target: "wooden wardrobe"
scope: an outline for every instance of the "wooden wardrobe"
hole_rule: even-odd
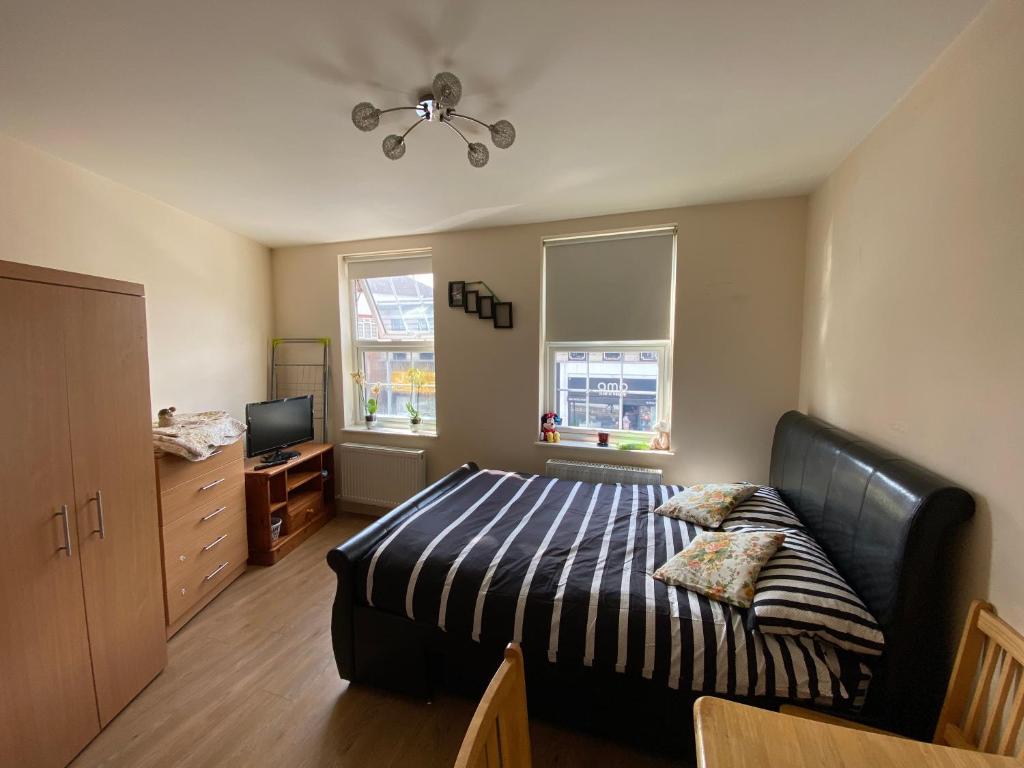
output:
[[[3,436],[0,465],[0,528],[4,543],[0,567],[0,765],[39,768],[65,765],[166,666],[162,578],[152,446],[144,292],[140,285],[0,261],[0,428]]]

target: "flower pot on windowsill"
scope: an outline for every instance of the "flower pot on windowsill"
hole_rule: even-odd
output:
[[[367,414],[365,417],[365,424],[367,429],[375,429],[376,425],[377,418],[375,414]]]
[[[418,432],[421,424],[421,419],[418,418],[414,419],[410,419],[409,425],[410,431],[414,432]]]

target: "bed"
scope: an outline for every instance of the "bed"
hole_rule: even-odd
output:
[[[790,411],[777,424],[769,475],[775,497],[797,514],[792,524],[806,529],[881,624],[886,639],[882,656],[865,656],[802,636],[769,635],[750,628],[747,612],[653,580],[649,575],[700,530],[651,511],[678,488],[671,486],[596,485],[464,465],[327,554],[339,580],[331,624],[335,654],[341,678],[430,698],[439,687],[476,692],[487,682],[507,641],[521,641],[527,661],[531,712],[599,730],[614,728],[671,750],[687,744],[691,701],[704,692],[772,706],[788,700],[852,712],[910,735],[926,735],[937,710],[948,665],[950,548],[957,525],[973,514],[971,496],[936,475],[811,417]],[[772,516],[771,498],[765,495],[764,515]]]

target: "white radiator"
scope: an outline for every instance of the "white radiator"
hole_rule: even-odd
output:
[[[645,485],[662,483],[662,470],[650,468],[564,460],[550,459],[546,461],[545,476],[571,480],[579,480],[595,483],[616,483]]]
[[[425,451],[421,449],[409,449],[351,443],[344,443],[339,446],[341,465],[341,501],[386,508],[394,508],[424,488],[426,484],[426,470]]]

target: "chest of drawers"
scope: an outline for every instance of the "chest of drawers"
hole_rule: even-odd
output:
[[[167,631],[169,637],[179,630],[245,570],[248,554],[242,440],[223,448],[203,462],[192,462],[166,453],[156,459],[156,468],[160,494],[160,515]]]

